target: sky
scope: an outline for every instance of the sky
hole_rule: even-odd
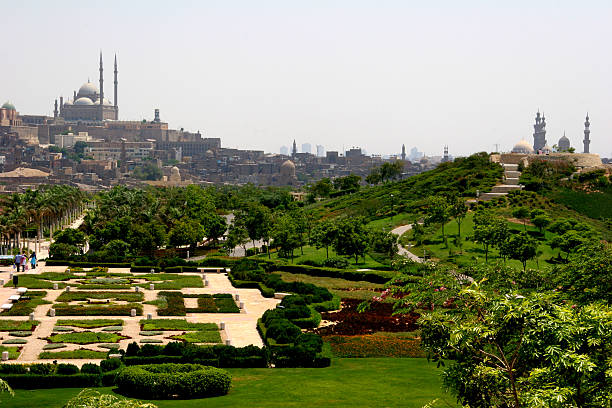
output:
[[[574,147],[581,152],[585,113],[589,112],[591,123],[591,151],[612,158],[612,1],[388,1],[382,0],[174,1],[31,1],[5,2],[2,7],[3,50],[0,59],[0,104],[9,99],[21,114],[52,114],[54,98],[69,97],[89,78],[97,83],[99,51],[103,51],[105,67],[105,96],[112,100],[112,62],[116,52],[119,66],[119,115],[122,120],[152,119],[155,107],[170,127],[202,132],[205,137],[220,137],[222,146],[276,152],[294,142],[324,145],[328,151],[361,147],[371,154],[395,154],[405,144],[408,152],[414,146],[430,155],[441,155],[445,144],[453,156],[482,151],[508,150],[522,138],[532,143],[534,118],[538,109],[547,115],[547,142],[552,147],[565,132]]]

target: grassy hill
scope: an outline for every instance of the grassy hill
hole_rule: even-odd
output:
[[[500,165],[489,162],[489,156],[485,153],[480,153],[464,158],[459,158],[454,161],[440,164],[437,168],[408,178],[403,180],[365,188],[358,192],[327,200],[308,206],[320,218],[334,217],[341,215],[361,215],[373,220],[389,217],[398,214],[411,214],[423,206],[428,196],[442,193],[446,194],[455,193],[464,197],[476,197],[476,190],[487,191],[501,180],[503,172]]]

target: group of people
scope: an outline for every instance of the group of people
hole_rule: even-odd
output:
[[[32,269],[35,269],[37,264],[36,253],[32,253],[29,258],[28,257],[25,252],[21,252],[23,253],[18,253],[15,257],[14,261],[14,265],[16,268],[16,272],[20,271],[25,272],[28,262],[29,261]]]

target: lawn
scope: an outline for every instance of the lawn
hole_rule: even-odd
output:
[[[441,227],[436,230],[434,234],[426,235],[425,238],[430,243],[411,248],[410,251],[420,257],[422,257],[425,249],[427,255],[437,260],[453,262],[459,265],[467,265],[476,262],[485,262],[485,252],[482,245],[466,239],[473,235],[473,213],[469,213],[465,218],[461,225],[461,230],[462,246],[461,250],[455,245],[454,240],[458,233],[458,228],[457,223],[453,220],[445,225],[445,234],[447,238],[448,247],[443,243]],[[558,251],[554,251],[548,243],[556,235],[545,231],[544,236],[539,239],[539,245],[537,249],[541,252],[537,258],[537,263],[535,259],[527,262],[527,268],[538,269],[544,265],[546,265],[545,261],[552,258],[557,255]],[[510,222],[508,227],[512,230],[525,231],[535,235],[538,231],[535,226],[514,223]],[[494,262],[501,261],[498,250],[494,248],[489,248],[488,258],[489,262]],[[522,266],[520,262],[516,260],[506,260],[508,265],[522,270]],[[405,234],[410,238],[413,234],[409,231]],[[449,246],[452,253],[453,254],[449,254]],[[401,241],[406,242],[405,238]]]
[[[205,406],[209,408],[234,406],[273,407],[303,407],[307,406],[330,407],[420,407],[437,398],[448,402],[439,406],[454,406],[454,399],[441,389],[440,371],[436,367],[436,363],[429,363],[424,359],[410,359],[372,358],[370,359],[334,359],[331,367],[322,369],[303,368],[289,369],[229,369],[232,376],[232,388],[228,395],[204,400],[150,401],[160,408],[192,408]],[[12,398],[5,394],[1,395],[3,407],[12,408],[27,406],[39,406],[49,408],[60,408],[71,397],[78,393],[80,389],[53,389],[51,390],[16,390],[16,396]],[[113,388],[99,388],[101,392],[111,393]]]
[[[414,223],[416,218],[413,214],[401,213],[393,216],[379,219],[372,221],[367,224],[367,227],[375,229],[389,231],[394,228],[398,226]]]
[[[302,256],[301,251],[298,247],[294,252],[294,256],[293,263],[296,264],[302,263],[305,261],[311,261],[321,263],[326,260],[326,249],[322,248],[318,249],[311,246],[303,246],[303,254]],[[349,269],[356,269],[378,267],[384,266],[384,265],[376,261],[368,254],[366,254],[364,263],[363,258],[359,257],[359,263],[355,264],[355,261],[354,257],[346,257],[349,262]],[[279,258],[277,252],[271,252],[271,260],[283,260],[287,262],[291,262],[291,258]],[[338,256],[330,246],[329,251],[329,257]],[[268,254],[261,254],[257,257],[264,259],[268,259]]]
[[[374,290],[378,289],[382,290],[384,284],[378,284],[362,281],[351,281],[343,279],[326,277],[320,277],[301,274],[296,274],[285,272],[275,272],[281,275],[282,279],[286,282],[298,282],[309,283],[326,288],[331,292],[341,298],[348,298],[364,300],[368,300],[379,293]]]

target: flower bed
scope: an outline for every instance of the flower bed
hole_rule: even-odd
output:
[[[410,335],[400,335],[388,333],[376,333],[371,335],[343,336],[327,336],[323,339],[330,343],[332,351],[335,357],[345,358],[364,357],[425,357],[426,355],[420,346],[420,339],[414,337]]]
[[[83,301],[90,299],[112,299],[117,301],[140,302],[144,300],[144,294],[140,292],[114,292],[106,291],[108,292],[100,291],[80,291],[76,292],[64,292],[55,300],[58,302]]]
[[[114,333],[102,332],[95,332],[86,331],[82,332],[62,333],[52,335],[47,338],[48,341],[52,343],[65,343],[82,344],[105,343],[116,343],[123,339],[129,338],[129,337]]]
[[[102,359],[106,358],[107,352],[90,350],[88,349],[78,349],[80,350],[66,351],[52,352],[44,351],[39,354],[38,358],[41,359],[98,359]]]
[[[140,322],[142,330],[147,331],[157,330],[168,331],[219,331],[218,327],[216,323],[191,323],[181,319],[152,319],[148,320],[141,320]]]
[[[59,319],[56,324],[62,326],[67,326],[83,328],[95,328],[111,326],[123,326],[123,319],[76,319],[72,320],[68,319]]]
[[[168,338],[175,340],[179,340],[188,343],[221,343],[222,341],[219,331],[197,331],[195,332],[187,332],[180,335],[174,335]]]
[[[48,293],[45,291],[29,291],[26,295],[22,296],[16,303],[14,303],[12,308],[2,313],[3,316],[27,316],[34,311],[37,306],[45,304],[49,304],[52,303],[43,299]]]
[[[131,309],[135,309],[137,315],[142,315],[142,305],[137,303],[123,304],[94,305],[77,305],[61,304],[62,303],[53,305],[57,316],[130,316],[131,312]]]
[[[336,322],[336,324],[315,329],[316,333],[322,335],[350,335],[371,334],[377,332],[409,332],[417,329],[416,320],[420,317],[416,314],[406,315],[393,315],[393,303],[374,303],[368,311],[360,313],[357,308],[361,301],[353,299],[345,299],[342,303],[342,310],[335,312],[323,312],[322,315],[323,320]]]
[[[19,320],[0,320],[0,331],[26,331],[30,330],[31,331],[40,323],[39,321]]]

